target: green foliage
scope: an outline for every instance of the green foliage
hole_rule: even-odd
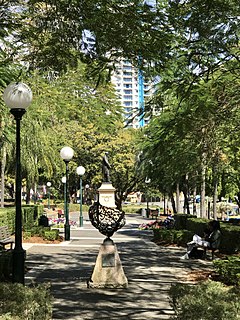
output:
[[[193,286],[181,284],[173,285],[170,290],[170,295],[172,300],[172,304],[176,315],[172,317],[172,319],[183,320],[227,320],[235,320],[239,318],[240,305],[239,298],[239,289],[226,286],[218,282],[206,281]]]
[[[229,253],[229,254],[239,252],[240,250],[240,230],[239,226],[234,226],[228,223],[223,223],[221,224],[222,236],[220,248],[222,252]]]
[[[125,213],[141,213],[141,209],[147,207],[142,205],[137,206],[131,205],[124,205],[123,204],[122,209]]]
[[[240,286],[240,257],[234,256],[230,256],[226,259],[222,260],[214,260],[213,263],[217,273],[221,276],[221,281],[227,284],[232,285],[236,285]]]
[[[24,229],[30,229],[32,226],[37,225],[38,221],[38,210],[35,209],[35,206],[22,206],[22,217],[23,225]]]
[[[0,313],[3,318],[7,313],[6,319],[11,316],[12,317],[8,319],[29,320],[48,320],[52,319],[52,306],[51,308],[52,299],[50,295],[49,286],[47,285],[40,285],[32,288],[25,286],[21,284],[0,283]]]
[[[240,251],[240,230],[238,226],[234,226],[229,223],[220,223],[222,235],[221,238],[220,248],[219,248],[221,252],[230,254],[235,253]],[[176,221],[175,227],[177,230],[180,229],[185,226],[186,229],[188,230],[193,234],[197,234],[201,236],[203,236],[208,224],[209,220],[205,219],[195,218],[192,217],[194,216],[186,215],[179,215],[179,214],[174,216],[174,217]]]
[[[15,220],[15,208],[0,208],[0,225],[7,226],[8,226],[9,230],[13,233],[14,232]]]
[[[37,236],[44,237],[44,235],[46,231],[50,231],[51,230],[50,227],[38,226],[33,226],[30,230],[26,230],[30,232],[31,232],[31,236]]]
[[[0,279],[9,279],[9,278],[12,273],[12,255],[13,251],[11,250],[3,251],[5,250],[1,251],[0,252]]]
[[[176,214],[175,216],[174,214],[175,223],[175,227],[177,230],[186,229],[186,223],[188,216],[187,214]]]
[[[30,239],[32,234],[31,235],[31,231],[24,231],[23,234],[23,239],[25,240]]]
[[[175,244],[185,246],[187,242],[191,241],[194,234],[193,232],[186,230],[180,230],[170,229],[161,228],[157,229],[153,229],[154,239],[155,242],[161,241],[162,242],[170,244]]]
[[[23,205],[22,208],[22,218],[23,228],[24,230],[31,229],[31,227],[37,224],[38,222],[38,218],[41,214],[43,211],[43,206],[41,205]],[[8,226],[9,230],[13,233],[14,233],[15,227],[15,214],[16,210],[15,207],[9,207],[7,208],[0,208],[0,225]]]
[[[208,219],[192,218],[188,218],[186,224],[186,228],[187,230],[191,230],[194,234],[198,234],[198,235],[203,237],[208,225],[209,221]]]
[[[44,239],[51,241],[53,241],[59,238],[59,230],[55,229],[54,230],[46,231],[44,233]]]

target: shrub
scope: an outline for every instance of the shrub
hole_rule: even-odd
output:
[[[235,320],[239,318],[240,303],[239,298],[239,289],[235,287],[228,287],[219,282],[214,282],[209,280],[195,285],[179,284],[173,285],[170,290],[171,303],[175,311],[175,315],[170,319],[187,320],[218,320]]]
[[[13,207],[9,207],[7,208],[0,208],[0,225],[7,226],[8,226],[9,230],[13,233],[14,232],[15,224],[15,208]]]
[[[187,222],[189,218],[195,218],[196,216],[185,214],[176,214],[174,215],[175,223],[175,229],[179,230],[184,229],[188,229],[187,226]]]
[[[31,238],[31,231],[24,231],[23,234],[23,239],[26,240]]]
[[[48,285],[39,285],[35,287],[30,288],[21,284],[0,283],[0,311],[1,319],[36,320],[48,320],[52,319],[52,311],[50,291]]]
[[[12,250],[8,250],[6,251],[2,251],[0,255],[0,279],[9,279],[11,274],[12,274]]]
[[[220,249],[222,252],[231,254],[240,251],[240,228],[239,226],[235,226],[228,224],[221,223],[222,237],[221,242]]]
[[[228,259],[222,260],[217,260],[213,261],[214,266],[216,269],[217,273],[221,276],[221,280],[225,283],[233,285],[240,285],[240,257],[239,257],[231,256],[233,257],[228,257]]]
[[[45,233],[45,231],[50,231],[50,227],[39,226],[35,226],[33,227],[29,230],[27,231],[30,231],[32,236],[37,236],[44,237]]]
[[[157,242],[158,240],[162,241],[166,243],[173,243],[179,245],[186,245],[186,243],[192,240],[193,234],[191,231],[185,230],[181,230],[169,229],[161,228],[159,229],[153,229],[153,232],[154,236],[153,241]]]
[[[59,235],[59,231],[55,229],[54,230],[46,231],[44,233],[44,239],[51,241],[53,241],[57,239],[58,239]]]
[[[221,223],[221,228],[222,234],[220,246],[220,251],[224,253],[231,254],[235,253],[240,251],[240,230],[239,226],[234,226],[228,223]],[[199,234],[197,235],[203,236],[203,235],[208,223],[211,220],[205,219],[195,218],[191,215],[181,215],[177,214],[179,215],[174,215],[175,223],[175,229],[179,230],[184,229],[183,227],[185,224],[185,228],[190,231],[194,234]]]

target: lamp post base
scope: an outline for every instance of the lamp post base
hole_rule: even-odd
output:
[[[12,276],[13,283],[20,283],[24,284],[25,265],[25,263],[26,251],[23,249],[19,250],[13,250],[13,278]]]
[[[69,241],[70,239],[70,225],[69,224],[65,224],[64,227],[65,237],[65,241]]]
[[[82,227],[83,227],[83,216],[80,216],[79,221],[79,226]]]

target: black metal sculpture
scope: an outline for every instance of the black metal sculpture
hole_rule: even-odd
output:
[[[108,237],[106,238],[109,239],[116,231],[124,226],[126,222],[125,217],[125,213],[115,208],[114,208],[103,206],[98,202],[95,202],[89,209],[89,218],[93,226],[99,230],[99,232]]]

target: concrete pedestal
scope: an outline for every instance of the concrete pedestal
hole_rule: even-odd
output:
[[[110,182],[103,182],[99,189],[98,188],[99,196],[99,203],[103,206],[115,208],[116,207],[115,202],[115,189]]]
[[[104,242],[101,246],[99,252],[93,272],[93,273],[89,282],[89,288],[128,288],[128,281],[124,273],[116,245],[113,242],[107,243]]]

